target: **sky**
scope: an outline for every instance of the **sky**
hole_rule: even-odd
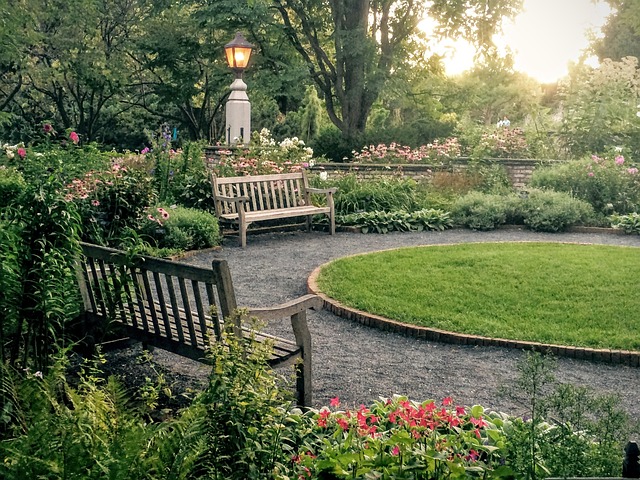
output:
[[[600,1],[594,5],[593,0],[524,0],[524,10],[514,20],[504,24],[504,34],[495,41],[499,45],[509,45],[514,53],[516,70],[523,72],[544,83],[554,82],[568,73],[568,62],[577,60],[588,44],[587,31],[601,28],[610,12],[610,8],[607,3]],[[438,46],[434,51],[445,55],[445,67],[448,74],[455,75],[469,69],[473,63],[473,48],[460,42],[447,42]],[[591,59],[590,63],[597,63],[596,59]]]

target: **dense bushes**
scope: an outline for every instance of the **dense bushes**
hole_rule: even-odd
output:
[[[587,202],[571,197],[568,193],[540,190],[532,190],[518,195],[495,195],[472,192],[459,199],[453,207],[453,217],[456,224],[476,230],[491,230],[505,223],[514,224],[524,224],[533,231],[556,232],[562,231],[570,226],[583,224],[593,217],[593,209]]]
[[[604,216],[615,213],[624,214],[636,211],[640,206],[640,178],[637,167],[618,155],[612,159],[595,156],[585,159],[567,162],[552,166],[535,169],[529,186],[536,188],[545,188],[568,193],[591,204],[596,212]]]

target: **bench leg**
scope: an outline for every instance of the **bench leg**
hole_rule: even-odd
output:
[[[239,234],[240,246],[243,248],[247,247],[246,246],[246,232],[247,228],[246,225],[240,225],[239,230]]]
[[[303,351],[303,358],[296,366],[296,402],[298,406],[310,407],[312,404],[312,384],[311,359],[306,356]]]
[[[312,221],[312,216],[310,215],[309,214],[306,218],[306,224],[307,232],[309,232],[311,231]]]
[[[330,235],[334,235],[335,233],[335,218],[333,210],[332,210],[329,215],[330,223]]]

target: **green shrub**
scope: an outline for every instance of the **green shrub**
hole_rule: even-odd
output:
[[[8,167],[0,166],[0,209],[6,207],[15,202],[26,188],[26,183],[22,174],[16,169],[12,167]]]
[[[472,192],[458,199],[453,206],[453,214],[454,223],[475,230],[491,230],[507,222],[507,204],[505,201],[506,196],[486,194],[479,192]]]
[[[620,155],[612,159],[602,158],[594,155],[590,158],[566,162],[551,166],[538,168],[534,171],[529,185],[534,188],[549,189],[568,193],[591,204],[596,212],[606,215],[610,215],[614,213],[624,214],[636,211],[640,206],[640,176],[636,167],[630,164]]]
[[[382,176],[375,179],[360,179],[354,174],[348,174],[336,180],[332,180],[330,184],[338,188],[335,198],[335,208],[336,214],[344,215],[358,212],[391,211],[399,210],[412,211],[420,207],[416,192],[417,185],[415,180]]]
[[[361,227],[362,233],[376,232],[377,233],[387,233],[393,231],[408,231],[441,230],[451,227],[451,221],[448,213],[440,210],[430,209],[425,209],[409,213],[402,211],[378,212],[363,212],[341,216],[337,216],[337,223],[341,225],[354,226]]]
[[[611,224],[613,228],[624,230],[623,231],[628,234],[640,234],[640,214],[634,212],[627,215],[615,215],[611,217]]]
[[[212,247],[220,244],[220,232],[217,218],[209,213],[194,209],[175,206],[166,208],[158,207],[149,211],[141,226],[141,234],[154,246],[161,249],[194,250]]]
[[[541,190],[532,190],[524,201],[523,209],[524,219],[524,223],[531,229],[535,231],[550,232],[557,232],[566,230],[569,226],[582,224],[594,215],[594,211],[590,204],[584,201],[573,197],[567,193]]]

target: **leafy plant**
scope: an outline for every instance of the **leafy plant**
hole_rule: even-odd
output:
[[[611,223],[613,228],[622,229],[625,233],[630,234],[640,234],[640,214],[634,212],[627,215],[615,215],[611,217]]]
[[[623,214],[634,212],[640,207],[640,178],[637,167],[629,162],[619,153],[608,158],[594,155],[588,158],[581,159],[538,168],[534,171],[529,185],[534,188],[549,189],[570,194],[591,204],[595,211],[606,216],[614,213]]]
[[[218,222],[216,217],[204,211],[176,206],[166,208],[160,207],[150,209],[140,228],[140,234],[154,246],[158,248],[185,250],[196,250],[214,246],[220,244],[220,232]]]
[[[585,201],[574,198],[567,193],[541,190],[534,190],[529,192],[528,196],[524,201],[523,209],[524,223],[531,229],[535,231],[554,232],[562,231],[570,226],[582,223],[586,221],[594,215],[593,207]]]
[[[315,426],[298,455],[294,458],[300,478],[362,479],[369,478],[393,479],[462,478],[476,477],[485,478],[498,478],[511,475],[511,469],[504,464],[503,451],[505,438],[502,428],[505,416],[486,412],[483,407],[476,405],[469,409],[453,405],[453,400],[447,396],[439,406],[432,400],[413,402],[404,397],[398,396],[391,399],[377,401],[369,408],[363,405],[357,410],[339,411],[339,400],[335,397],[331,402],[332,409],[325,407],[314,415]]]
[[[452,215],[455,223],[476,230],[491,230],[505,223],[507,218],[507,205],[504,196],[498,195],[485,194],[480,192],[471,192],[454,203]]]
[[[22,174],[18,170],[13,167],[0,166],[0,209],[1,209],[16,201],[26,188],[26,183]]]
[[[393,231],[412,231],[435,230],[444,230],[452,225],[449,214],[441,210],[429,209],[424,209],[409,213],[402,211],[378,212],[364,212],[346,215],[337,217],[337,223],[341,225],[351,225],[361,227],[362,234],[371,232],[380,233],[387,233]]]

